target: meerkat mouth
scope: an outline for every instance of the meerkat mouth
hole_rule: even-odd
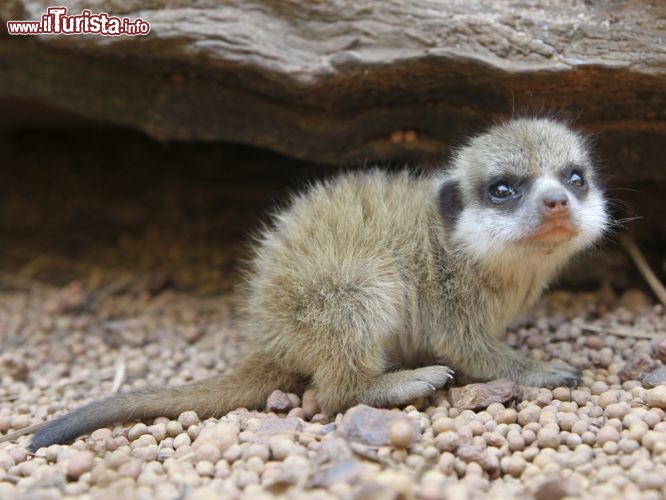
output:
[[[552,246],[560,244],[572,239],[581,231],[567,218],[548,219],[535,231],[526,238],[529,242]]]

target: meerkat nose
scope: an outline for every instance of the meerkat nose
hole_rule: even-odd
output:
[[[543,204],[542,209],[545,216],[562,216],[567,214],[569,210],[569,202],[567,194],[563,192],[559,192],[555,193],[550,193],[542,197]]]

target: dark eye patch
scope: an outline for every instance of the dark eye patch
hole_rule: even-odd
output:
[[[589,182],[584,168],[576,165],[572,165],[562,171],[562,179],[564,184],[575,196],[580,197],[587,193],[589,189]]]
[[[440,187],[438,194],[438,207],[440,215],[446,224],[451,226],[455,224],[463,207],[462,193],[458,181],[454,180],[446,180]]]
[[[490,206],[511,210],[516,208],[520,203],[524,194],[529,187],[529,179],[509,175],[504,176],[499,176],[492,179],[480,186],[480,197],[483,202]]]

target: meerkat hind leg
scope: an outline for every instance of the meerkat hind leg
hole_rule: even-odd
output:
[[[520,384],[524,385],[554,387],[564,385],[575,385],[579,380],[579,374],[577,369],[560,360],[546,361],[534,360],[513,349],[499,339],[489,336],[480,341],[458,345],[456,350],[446,354],[465,381],[469,380],[491,380],[501,378],[509,378]],[[465,345],[462,350],[459,345]]]
[[[323,366],[314,377],[314,383],[317,388],[319,401],[323,411],[327,414],[331,415],[344,410],[353,405],[362,403],[378,407],[387,407],[405,404],[415,399],[432,395],[436,389],[445,385],[447,381],[451,379],[453,372],[448,366],[431,366],[410,370],[403,370],[385,373],[360,370],[351,363],[348,365],[336,366],[334,370],[330,370]]]
[[[432,395],[436,389],[445,385],[453,376],[453,370],[446,366],[435,365],[409,370],[402,370],[383,374],[376,378],[365,390],[361,395],[360,402],[375,406],[385,407],[405,404],[415,399]]]
[[[549,361],[530,360],[530,363],[518,382],[527,385],[553,387],[562,385],[569,386],[575,385],[580,381],[579,370],[563,361],[557,359]]]

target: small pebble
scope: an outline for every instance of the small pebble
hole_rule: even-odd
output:
[[[556,448],[560,445],[561,437],[559,431],[556,427],[552,426],[547,426],[539,430],[537,434],[537,441],[540,448]]]
[[[405,420],[398,420],[391,425],[389,429],[389,438],[392,445],[397,448],[405,448],[411,445],[411,444],[415,438],[414,431],[412,424]]]
[[[174,449],[177,449],[183,446],[189,446],[191,443],[191,439],[187,433],[182,433],[180,434],[174,438],[173,445]]]
[[[613,427],[609,425],[606,425],[597,432],[596,440],[598,444],[602,446],[608,442],[616,442],[619,440],[620,436],[619,432]]]
[[[78,451],[70,456],[67,468],[67,476],[74,480],[78,480],[83,474],[92,470],[94,463],[95,455],[89,451]]]
[[[288,395],[281,391],[275,389],[270,395],[267,400],[266,404],[267,410],[281,413],[285,413],[292,409],[293,407],[292,401],[289,399]]]
[[[656,408],[666,409],[666,385],[660,385],[648,390],[646,394],[646,402],[649,407]]]
[[[130,441],[133,441],[138,438],[138,437],[148,433],[148,428],[145,423],[139,423],[135,424],[128,432],[127,437]]]
[[[189,428],[190,426],[199,424],[200,422],[198,415],[193,411],[186,411],[182,413],[178,416],[178,421],[182,426],[185,429]]]

